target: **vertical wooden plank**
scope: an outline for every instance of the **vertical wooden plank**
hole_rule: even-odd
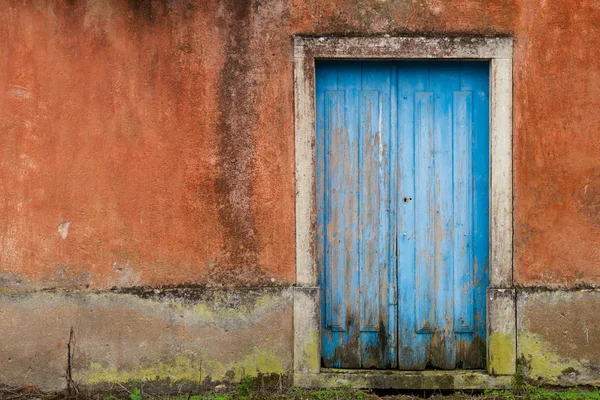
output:
[[[359,205],[360,247],[359,251],[361,307],[361,359],[363,368],[385,368],[390,366],[392,361],[388,357],[388,347],[394,345],[389,341],[390,335],[387,322],[388,302],[389,230],[389,161],[390,75],[390,63],[378,62],[363,62],[360,100],[359,161]]]
[[[325,264],[327,269],[326,278],[330,295],[330,306],[327,310],[331,324],[330,332],[332,347],[329,351],[330,358],[325,360],[326,364],[333,367],[360,367],[360,356],[357,349],[356,330],[354,325],[358,318],[356,307],[358,288],[358,262],[357,258],[358,206],[357,196],[358,182],[358,163],[357,122],[356,111],[358,102],[356,81],[360,79],[360,68],[352,70],[347,66],[337,65],[337,90],[325,92],[325,120],[327,133],[325,140],[325,202],[326,212],[325,219],[326,233]]]
[[[389,222],[388,226],[389,238],[389,249],[387,277],[388,281],[388,294],[387,298],[388,302],[388,341],[391,345],[388,346],[388,353],[387,357],[390,361],[390,368],[398,368],[397,358],[398,354],[398,329],[397,325],[398,317],[398,284],[397,279],[398,257],[397,234],[397,216],[398,180],[399,180],[397,164],[398,152],[398,139],[397,120],[398,116],[397,105],[397,70],[396,63],[390,63],[390,89],[389,98],[385,104],[390,104],[389,127],[390,132],[389,143],[389,163],[388,168],[390,176],[390,180],[388,188],[390,198],[388,203],[389,215]]]
[[[358,250],[360,246],[358,218],[359,218],[358,201],[359,186],[358,181],[358,156],[360,149],[358,134],[359,130],[359,95],[361,80],[361,62],[344,62],[339,64],[338,75],[338,89],[344,91],[345,102],[343,113],[343,129],[331,132],[331,147],[332,155],[331,160],[337,170],[336,179],[332,179],[332,184],[328,190],[341,193],[336,202],[337,211],[335,214],[339,220],[340,232],[344,238],[340,240],[337,250],[340,267],[337,279],[344,282],[344,290],[336,293],[334,303],[345,309],[345,315],[347,327],[340,347],[336,353],[339,358],[339,366],[343,368],[359,368],[361,364],[361,354],[359,349],[360,331],[359,327],[360,315],[359,303],[360,283],[358,260]]]
[[[397,218],[396,225],[397,250],[398,264],[397,270],[398,292],[398,368],[404,370],[420,370],[426,368],[426,347],[429,342],[429,335],[417,333],[416,304],[417,288],[415,284],[416,278],[416,229],[415,206],[417,199],[415,188],[416,159],[415,138],[416,126],[415,92],[423,92],[428,90],[428,64],[424,62],[399,62],[397,69],[397,118],[396,123],[398,135],[398,146],[396,150],[398,154],[396,167],[398,179],[398,194],[395,205]]]
[[[381,135],[381,105],[380,92],[376,90],[361,90],[360,95],[360,124],[359,139],[360,143],[359,162],[359,231],[361,246],[359,250],[360,282],[360,308],[361,312],[360,325],[361,332],[377,332],[381,321],[379,292],[380,278],[380,271],[385,261],[382,257],[385,250],[384,244],[379,241],[385,237],[380,235],[381,223],[380,206],[385,201],[384,174],[383,145]]]
[[[331,123],[331,118],[326,118],[326,103],[329,110],[331,99],[325,102],[326,94],[337,91],[337,65],[330,62],[319,62],[316,67],[315,75],[316,85],[316,188],[317,224],[317,247],[316,256],[319,269],[322,292],[321,312],[322,320],[322,356],[324,360],[331,360],[335,352],[337,335],[332,332],[333,319],[332,312],[332,292],[333,286],[331,271],[330,259],[327,255],[327,243],[326,222],[328,218],[326,182],[327,161],[330,155],[326,145]]]
[[[436,299],[435,304],[435,322],[436,328],[431,339],[431,362],[434,367],[445,369],[455,369],[456,361],[455,336],[453,326],[453,314],[454,310],[453,301],[453,237],[452,214],[453,191],[452,184],[452,105],[453,99],[452,92],[460,88],[460,64],[456,62],[450,62],[438,63],[432,62],[430,68],[430,80],[431,90],[435,95],[434,140],[434,152],[435,176],[432,190],[435,194],[434,206],[429,212],[434,214],[434,222],[431,228],[434,234],[435,282]]]
[[[457,349],[457,355],[462,362],[463,368],[484,368],[486,361],[485,353],[486,331],[486,289],[489,283],[489,200],[489,170],[490,160],[489,155],[490,143],[489,132],[490,128],[489,119],[489,62],[463,62],[461,69],[461,91],[472,91],[472,121],[473,125],[471,154],[472,162],[472,242],[471,261],[473,268],[473,304],[474,326],[473,333],[464,333],[459,335],[462,346]]]
[[[353,167],[348,168],[343,164],[350,156],[352,149],[344,143],[347,139],[346,127],[344,122],[345,110],[344,90],[330,90],[325,92],[325,111],[326,129],[329,134],[325,142],[326,159],[325,164],[326,171],[325,176],[326,196],[325,208],[326,212],[325,221],[327,227],[326,236],[326,259],[327,273],[326,280],[329,290],[329,306],[326,312],[326,320],[333,332],[345,332],[347,328],[346,324],[347,312],[344,295],[347,290],[345,277],[349,266],[353,261],[352,254],[348,254],[348,248],[353,249],[353,241],[351,229],[348,225],[352,224],[356,205],[346,185],[348,181],[354,180],[351,175]]]
[[[435,291],[435,239],[433,227],[436,220],[435,216],[432,212],[435,200],[434,135],[434,94],[430,92],[415,92],[415,99],[415,169],[416,190],[415,194],[416,242],[416,260],[415,265],[416,271],[414,284],[416,288],[416,328],[418,333],[430,334],[433,330],[435,315],[434,311]]]
[[[474,315],[472,245],[472,200],[473,196],[472,161],[471,145],[472,141],[472,93],[468,91],[454,91],[453,96],[453,183],[454,191],[453,196],[454,252],[453,256],[454,276],[453,288],[454,294],[454,333],[471,333],[474,328]]]

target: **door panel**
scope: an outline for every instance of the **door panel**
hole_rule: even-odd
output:
[[[395,264],[390,262],[390,249],[389,245],[391,213],[389,179],[391,64],[381,64],[346,63],[322,63],[317,70],[317,137],[317,184],[319,235],[323,241],[318,250],[322,284],[324,289],[323,314],[323,359],[326,366],[348,368],[395,368],[395,332],[390,327],[389,316],[395,316],[394,304],[390,304],[388,287],[396,274]]]
[[[417,238],[414,227],[429,220],[428,206],[427,201],[433,201],[421,181],[427,177],[429,162],[426,158],[419,157],[417,146],[422,150],[425,135],[419,132],[425,131],[432,141],[433,133],[426,129],[434,123],[425,117],[433,115],[432,111],[422,107],[426,101],[432,106],[433,95],[427,95],[429,88],[429,79],[428,63],[422,62],[398,63],[397,71],[398,115],[397,120],[398,132],[398,161],[396,165],[399,178],[396,185],[391,184],[398,193],[397,216],[398,266],[406,266],[398,274],[398,307],[402,309],[398,314],[398,340],[399,368],[410,370],[425,369],[426,351],[429,344],[429,336],[418,333],[419,328],[423,328],[423,318],[426,314],[432,324],[433,298],[426,296],[427,290],[426,285],[431,281],[420,279],[424,285],[414,285],[418,275],[423,276],[425,271],[417,268],[417,245],[421,250],[419,264],[424,264],[420,259],[427,257],[426,233],[426,229],[419,230],[423,236]],[[424,268],[433,268],[433,263],[428,263]],[[423,164],[417,169],[417,161]],[[417,129],[419,134],[414,134]]]
[[[428,368],[483,368],[485,363],[485,289],[487,285],[488,243],[488,175],[489,157],[488,64],[481,62],[374,62],[329,62],[317,63],[317,147],[317,251],[323,297],[323,366],[344,368],[395,368],[417,370]]]
[[[489,98],[489,63],[470,63],[464,62],[461,69],[461,86],[460,91],[471,92],[471,126],[470,151],[471,164],[470,168],[472,189],[470,196],[471,217],[470,245],[465,252],[469,255],[470,275],[462,290],[472,302],[472,306],[469,310],[473,323],[473,331],[457,334],[457,362],[467,369],[485,368],[486,308],[486,291],[488,284],[489,258]],[[456,284],[455,288],[460,286]]]

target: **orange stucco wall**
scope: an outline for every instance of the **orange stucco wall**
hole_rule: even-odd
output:
[[[256,285],[293,282],[295,271],[294,224],[294,153],[292,41],[293,34],[425,34],[510,35],[514,37],[515,281],[523,285],[600,285],[600,21],[600,3],[592,0],[321,0],[38,0],[22,1],[0,0],[0,282],[3,286],[74,287],[205,284]]]

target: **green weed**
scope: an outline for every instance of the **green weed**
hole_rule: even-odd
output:
[[[245,377],[236,387],[225,393],[215,393],[208,392],[185,396],[159,396],[147,394],[143,396],[139,388],[134,387],[129,394],[129,400],[279,400],[424,400],[428,397],[418,397],[411,394],[389,394],[381,397],[371,391],[353,389],[349,386],[338,388],[316,389],[291,388],[278,391],[269,391],[252,386],[253,381]],[[430,399],[441,400],[600,400],[600,391],[597,387],[592,390],[587,390],[580,388],[573,388],[566,390],[557,390],[532,386],[517,377],[517,386],[510,390],[487,390],[478,394],[462,392],[457,392],[444,395],[438,394],[428,395]],[[119,400],[123,398],[110,395],[102,400]]]
[[[141,389],[136,388],[135,387],[129,395],[130,400],[142,400],[142,396],[140,390]]]
[[[566,390],[555,390],[531,386],[524,384],[514,390],[504,390],[500,391],[496,390],[485,391],[481,398],[487,400],[512,400],[516,399],[531,400],[600,400],[600,390],[596,388],[592,390],[585,390],[574,388]]]
[[[211,400],[232,400],[232,397],[230,395],[226,394],[221,394],[216,396]]]
[[[239,384],[237,388],[236,397],[235,395],[235,400],[248,400],[252,399],[252,392],[250,387],[251,381],[249,378],[243,378]]]
[[[343,388],[331,389],[325,389],[309,390],[298,388],[290,388],[281,398],[288,398],[296,400],[365,400],[369,397],[370,393],[366,391],[355,390],[349,387],[341,387]]]

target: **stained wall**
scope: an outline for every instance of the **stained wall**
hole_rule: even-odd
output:
[[[444,1],[333,1],[235,0],[221,1],[101,0],[1,1],[0,50],[1,205],[0,260],[3,284],[42,287],[93,287],[222,283],[230,285],[288,284],[294,281],[294,198],[293,103],[291,37],[295,34],[339,34],[512,35],[515,39],[514,70],[515,278],[521,285],[597,285],[600,281],[600,221],[600,171],[598,167],[600,115],[600,64],[596,61],[600,46],[600,5],[593,1],[494,0]]]
[[[85,300],[48,299],[48,306],[72,308],[77,315],[103,307],[107,300],[93,297],[109,288],[173,286],[196,287],[253,287],[293,285],[295,273],[294,210],[294,130],[292,36],[297,35],[506,35],[514,37],[514,281],[519,288],[569,289],[600,286],[600,62],[600,3],[593,0],[321,0],[0,0],[0,243],[0,287],[4,294],[2,314],[11,313],[15,322],[29,313],[15,314],[14,308],[33,311],[37,289],[63,289],[85,294]],[[544,330],[523,315],[520,322],[558,346],[560,335]],[[20,337],[21,324],[3,325],[3,337]],[[539,303],[536,296],[520,301],[522,313]],[[289,349],[280,352],[284,370],[291,364]],[[62,330],[55,344],[62,349],[68,337]],[[291,317],[281,326],[290,342]],[[109,371],[126,359],[101,363]],[[91,331],[92,320],[84,320],[81,329]],[[184,340],[159,334],[166,342]],[[122,307],[139,307],[123,299]],[[88,357],[86,368],[99,356]],[[42,371],[35,379],[47,379]]]

